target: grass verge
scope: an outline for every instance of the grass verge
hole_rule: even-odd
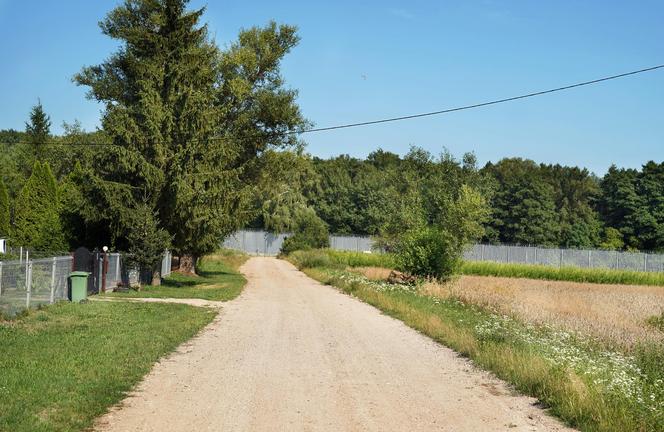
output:
[[[111,406],[122,400],[125,395],[152,367],[157,360],[194,335],[214,318],[216,311],[175,304],[144,304],[124,302],[91,302],[83,304],[60,303],[38,311],[31,311],[17,320],[0,322],[0,372],[0,430],[17,432],[54,431],[76,431],[89,428],[97,416],[101,415]]]
[[[460,270],[461,274],[484,276],[492,276],[566,281],[607,284],[664,286],[664,273],[644,272],[604,269],[593,269],[570,267],[559,268],[546,266],[525,264],[508,264],[489,262],[464,262]]]
[[[658,431],[664,429],[664,350],[661,346],[643,346],[629,354],[609,350],[597,340],[544,325],[534,325],[454,298],[442,299],[421,294],[419,288],[369,280],[361,275],[344,270],[339,265],[310,267],[301,264],[307,259],[296,255],[295,264],[310,276],[324,283],[332,285],[372,305],[441,343],[472,359],[478,366],[491,371],[523,393],[536,397],[554,414],[569,424],[585,431]]]
[[[192,298],[216,301],[227,301],[236,298],[241,292],[247,280],[239,273],[238,269],[246,260],[249,256],[236,252],[224,250],[212,255],[207,256],[202,259],[198,269],[198,276],[192,276],[176,273],[162,280],[162,286],[145,286],[139,291],[132,290],[124,292],[117,292],[106,294],[111,297],[134,298]]]

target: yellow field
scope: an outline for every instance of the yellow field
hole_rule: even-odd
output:
[[[422,293],[442,298],[455,297],[466,302],[493,309],[503,314],[514,315],[523,320],[537,324],[546,324],[596,337],[629,350],[639,343],[664,343],[664,333],[645,322],[649,317],[661,315],[664,311],[664,291],[663,287],[647,286],[612,285],[497,277],[471,276],[463,276],[443,284],[435,282],[424,283],[421,288]],[[355,270],[374,280],[386,279],[390,270],[381,268],[366,267]]]

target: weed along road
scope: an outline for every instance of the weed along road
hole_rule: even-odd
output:
[[[96,422],[99,431],[424,431],[557,431],[568,430],[535,405],[533,399],[515,395],[500,381],[476,369],[466,360],[370,306],[310,279],[286,262],[271,258],[252,258],[241,268],[249,282],[240,298],[225,304],[216,320],[197,337],[160,362],[131,395],[123,403]]]

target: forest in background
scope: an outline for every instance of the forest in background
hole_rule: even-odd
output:
[[[446,184],[449,191],[458,190],[459,185],[468,184],[479,190],[488,201],[489,215],[483,223],[485,230],[481,241],[495,244],[499,243],[621,250],[664,250],[664,163],[647,162],[640,170],[610,167],[603,177],[599,178],[585,168],[536,163],[523,158],[508,158],[479,167],[473,154],[467,153],[459,160],[446,151],[437,156],[414,146],[404,157],[378,149],[362,160],[343,155],[328,159],[300,155],[298,164],[287,164],[301,173],[290,178],[285,174],[281,181],[289,182],[290,194],[297,195],[301,190],[301,200],[312,207],[333,233],[379,236],[398,226],[408,225],[408,213],[424,213],[429,220],[434,219],[432,204],[437,198],[430,195],[436,182]],[[256,228],[279,229],[284,227],[266,218],[257,218],[252,226]],[[291,203],[298,200],[283,193],[289,189],[282,186],[278,199]],[[275,204],[268,199],[268,206]]]
[[[401,231],[415,213],[425,214],[427,219],[433,219],[432,181],[446,184],[449,191],[457,190],[461,184],[470,184],[487,198],[489,213],[483,224],[485,231],[482,237],[483,242],[621,250],[664,250],[664,163],[647,162],[638,170],[611,166],[603,177],[598,177],[584,168],[537,163],[523,158],[507,158],[478,167],[474,154],[467,153],[459,160],[446,151],[436,156],[420,148],[414,147],[404,156],[378,149],[362,159],[342,155],[327,159],[310,156],[302,151],[266,151],[262,157],[265,169],[259,176],[252,192],[251,221],[247,226],[279,232],[293,231],[297,214],[306,208],[324,221],[330,233],[382,236]],[[113,243],[106,228],[85,222],[70,207],[72,198],[67,196],[67,180],[77,165],[92,166],[95,158],[104,148],[97,144],[108,142],[103,132],[85,133],[77,123],[64,125],[65,133],[60,136],[48,135],[49,144],[40,149],[40,159],[46,160],[63,190],[62,228],[70,245],[95,245]],[[1,130],[0,138],[5,150],[0,157],[2,176],[10,200],[16,200],[28,178],[34,161],[30,131]]]

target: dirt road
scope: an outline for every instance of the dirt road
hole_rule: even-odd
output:
[[[225,304],[218,318],[198,337],[181,347],[178,352],[159,363],[136,390],[121,406],[100,419],[97,426],[100,431],[343,431],[555,431],[568,430],[535,407],[533,399],[513,395],[503,383],[476,369],[454,353],[371,307],[308,278],[288,263],[271,258],[252,258],[241,269],[250,282],[236,301]]]

